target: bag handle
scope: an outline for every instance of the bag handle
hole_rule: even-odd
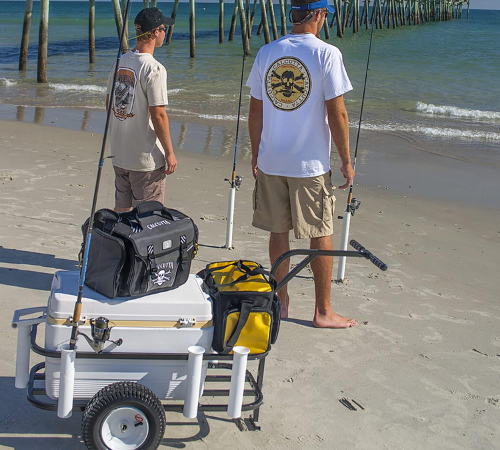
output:
[[[241,307],[238,322],[226,344],[221,354],[228,354],[231,352],[248,320],[251,311],[254,305],[254,301],[244,300],[241,303]]]
[[[144,228],[143,223],[142,225],[141,219],[152,213],[159,212],[161,216],[166,218],[170,220],[174,220],[171,212],[161,202],[155,201],[147,201],[136,204],[138,205],[135,208],[135,217],[136,221],[140,224],[141,228]]]
[[[224,266],[221,266],[208,269],[205,269],[204,274],[205,279],[209,275],[216,271],[224,269],[231,266],[236,266],[243,274],[235,280],[229,283],[223,284],[212,284],[212,286],[218,288],[223,287],[227,287],[232,286],[253,276],[258,275],[263,275],[264,279],[275,288],[276,286],[276,281],[273,275],[268,271],[259,266],[252,268],[248,267],[242,259],[238,261],[232,262]]]
[[[161,211],[164,209],[164,205],[160,202],[156,201],[144,201],[146,202],[141,202],[137,204],[136,208],[136,212],[137,216],[142,216],[152,212]]]

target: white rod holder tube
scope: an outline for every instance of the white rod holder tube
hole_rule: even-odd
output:
[[[341,242],[339,251],[346,251],[348,243],[351,214],[349,211],[344,211],[343,222],[343,226]],[[343,281],[345,275],[345,271],[346,257],[342,256],[338,258],[338,270],[337,281]]]
[[[74,387],[75,371],[76,349],[71,350],[68,344],[61,347],[61,356],[60,379],[59,393],[57,414],[59,418],[70,418],[72,415]]]
[[[233,359],[229,397],[228,408],[227,413],[229,418],[239,418],[241,414],[243,399],[248,354],[251,352],[247,347],[237,346],[232,349],[234,354]]]
[[[203,357],[205,350],[203,347],[197,346],[190,346],[188,349],[188,370],[187,377],[186,394],[184,403],[183,414],[186,418],[196,418],[197,416],[201,384],[201,380]]]
[[[19,389],[23,389],[27,387],[29,378],[30,350],[30,342],[31,324],[24,325],[19,323],[17,326],[18,332],[17,347],[16,364],[15,387]]]
[[[235,197],[236,187],[230,188],[228,203],[227,221],[226,242],[226,248],[231,250],[232,246],[233,227],[234,219],[234,213]]]

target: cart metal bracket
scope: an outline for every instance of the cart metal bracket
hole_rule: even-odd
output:
[[[15,329],[21,326],[30,326],[38,324],[46,321],[47,317],[47,306],[41,307],[35,307],[16,310],[13,317],[11,326]],[[23,316],[31,315],[41,313],[42,315],[38,317],[34,318],[22,319]]]

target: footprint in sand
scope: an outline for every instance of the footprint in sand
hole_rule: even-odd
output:
[[[319,435],[318,435],[305,434],[298,437],[298,441],[300,445],[306,446],[310,449],[312,445],[321,443],[325,441],[325,439]]]
[[[221,221],[225,221],[226,219],[226,217],[218,215],[208,214],[202,214],[200,218],[200,220],[203,220],[207,222]]]
[[[442,335],[433,328],[432,327],[428,327],[428,329],[432,331],[432,333],[423,337],[422,341],[429,343],[433,343],[442,342],[443,340]]]
[[[498,337],[494,339],[491,343],[491,345],[495,346],[496,347],[500,347],[500,338]]]

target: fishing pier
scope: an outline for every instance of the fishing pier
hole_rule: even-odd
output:
[[[470,0],[330,0],[335,12],[329,21],[325,21],[322,38],[329,40],[334,32],[338,38],[344,37],[347,32],[358,33],[363,27],[367,29],[372,25],[376,29],[418,25],[433,21],[445,21],[462,18],[462,9],[466,6],[466,17],[469,18]],[[270,0],[234,0],[234,3],[225,3],[232,8],[232,15],[227,36],[228,41],[234,41],[238,24],[244,53],[250,56],[250,40],[262,35],[265,44],[284,36],[291,25],[288,20],[288,0],[280,0],[276,3]],[[49,0],[40,0],[37,78],[38,83],[47,83],[47,62],[49,15]],[[33,0],[26,0],[23,28],[19,60],[19,71],[26,71],[30,28],[32,14]],[[127,0],[111,0],[118,36],[120,38],[125,22],[129,23],[133,18],[128,17]],[[95,0],[89,0],[88,37],[89,64],[96,61],[95,49]],[[189,21],[190,57],[194,58],[196,54],[195,9],[195,0],[189,0]],[[224,0],[219,0],[218,41],[221,45],[225,42]],[[168,28],[166,36],[166,45],[173,45],[175,24]],[[124,36],[122,50],[128,52],[128,27],[123,32]],[[175,19],[178,11],[179,0],[174,0],[170,16]],[[143,8],[156,6],[158,0],[143,0],[142,4]],[[162,5],[164,14],[168,15],[169,11]]]

